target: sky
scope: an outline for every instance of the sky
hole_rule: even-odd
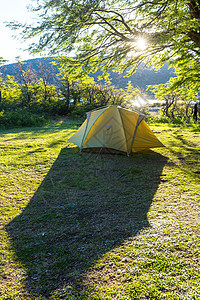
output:
[[[27,5],[31,4],[34,0],[0,0],[0,56],[9,61],[6,63],[12,63],[16,61],[15,58],[19,55],[21,60],[27,60],[25,59],[36,58],[27,52],[22,51],[27,47],[28,44],[13,38],[14,32],[10,29],[6,27],[4,22],[18,21],[24,23],[22,22],[30,21],[34,16],[26,9]]]

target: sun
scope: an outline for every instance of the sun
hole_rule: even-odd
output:
[[[138,49],[141,50],[145,50],[147,46],[146,40],[144,38],[140,37],[140,39],[139,37],[136,43]]]

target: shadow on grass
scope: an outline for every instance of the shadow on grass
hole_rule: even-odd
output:
[[[160,176],[167,159],[158,153],[150,152],[143,154],[137,154],[130,157],[119,155],[80,153],[73,149],[64,148],[61,152],[48,174],[23,212],[8,224],[6,228],[11,238],[18,259],[23,265],[27,273],[26,286],[29,293],[34,297],[41,296],[48,299],[52,294],[67,285],[71,287],[70,293],[75,295],[85,289],[82,280],[88,269],[104,254],[111,249],[116,247],[126,239],[135,235],[143,228],[149,226],[147,214],[155,193],[161,180]]]
[[[36,127],[24,127],[14,128],[10,129],[0,130],[2,136],[3,135],[5,137],[8,135],[13,134],[17,134],[17,136],[13,137],[7,137],[9,138],[5,140],[6,142],[16,140],[20,140],[27,139],[27,136],[30,137],[34,136],[36,138],[35,136],[37,135],[44,134],[50,134],[58,132],[60,132],[60,130],[70,129],[73,130],[77,130],[78,126],[77,121],[71,121],[67,122],[60,122],[49,124],[51,125]]]
[[[174,135],[175,140],[170,141],[170,147],[167,149],[179,160],[180,164],[179,168],[184,172],[189,175],[190,175],[190,178],[196,179],[198,182],[200,173],[199,162],[200,154],[198,140],[197,138],[196,140],[194,136],[192,140],[191,141],[190,137],[185,138],[184,135],[179,132],[175,132]],[[179,145],[179,147],[176,146]]]

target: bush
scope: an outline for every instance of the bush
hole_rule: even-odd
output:
[[[47,116],[36,114],[22,108],[17,108],[19,109],[9,110],[2,110],[0,113],[0,128],[3,129],[19,127],[21,127],[42,126],[48,123],[48,119]]]
[[[97,108],[101,106],[100,105],[94,104],[79,104],[81,103],[77,104],[76,106],[71,113],[71,116],[77,118],[81,118],[81,119],[86,117],[86,114],[87,112]]]
[[[146,115],[145,117],[145,121],[147,121],[149,123],[171,123],[172,121],[173,120],[168,117],[159,115],[153,115],[149,114],[151,115]]]
[[[145,121],[148,123],[154,124],[154,123],[158,124],[162,124],[166,123],[171,124],[175,126],[181,126],[185,127],[189,126],[194,128],[194,130],[199,131],[199,126],[200,126],[199,122],[195,122],[192,117],[188,117],[178,116],[174,118],[165,116],[157,115],[146,115],[145,117]]]

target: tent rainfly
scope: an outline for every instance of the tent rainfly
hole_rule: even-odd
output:
[[[120,152],[129,155],[132,153],[150,149],[150,148],[165,147],[157,138],[148,126],[144,120],[144,115],[132,111],[118,106],[111,105],[111,106],[104,107],[91,111],[87,113],[87,118],[75,134],[71,136],[68,140],[79,147],[82,150],[100,150],[108,152]]]

